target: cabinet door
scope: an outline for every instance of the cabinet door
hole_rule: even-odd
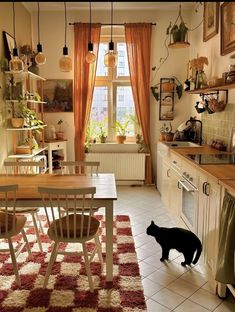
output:
[[[205,235],[206,243],[205,241],[206,255],[206,263],[213,273],[215,273],[217,256],[218,252],[218,248],[219,226],[219,222],[220,200],[220,192],[221,188],[219,184],[218,184],[213,180],[208,179],[208,183],[206,187],[206,194],[209,194],[207,202],[206,213],[206,220]]]
[[[180,178],[180,177],[175,170],[171,169],[170,174],[170,210],[174,215],[178,217],[180,215],[180,211],[182,203],[182,189],[178,188],[178,182]]]
[[[170,179],[171,171],[170,166],[168,162],[163,161],[162,170],[162,186],[161,199],[166,208],[169,209],[170,207]]]

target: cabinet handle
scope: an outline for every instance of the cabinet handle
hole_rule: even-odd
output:
[[[205,193],[205,186],[207,182],[203,182],[202,188],[203,192],[204,195]]]
[[[57,145],[57,147],[60,147],[60,145]]]
[[[167,177],[170,177],[169,173],[170,171],[170,169],[168,169],[167,172]]]
[[[178,189],[181,189],[179,181],[177,182],[178,186]]]
[[[208,196],[209,196],[209,191],[207,194],[207,187],[211,185],[207,182],[206,181],[205,188],[205,195]]]
[[[177,164],[177,161],[173,160],[172,162],[173,164]]]

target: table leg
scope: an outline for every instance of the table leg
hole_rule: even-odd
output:
[[[106,204],[105,211],[105,215],[106,233],[106,281],[108,282],[112,282],[113,280],[113,202],[111,201],[112,202]]]

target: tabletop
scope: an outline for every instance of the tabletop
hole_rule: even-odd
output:
[[[67,188],[90,187],[96,187],[96,193],[94,197],[95,199],[108,200],[116,200],[117,198],[115,177],[114,174],[110,174],[86,175],[80,175],[72,174],[74,175],[51,174],[15,175],[8,175],[0,174],[0,185],[18,184],[19,188],[17,192],[17,199],[39,199],[40,195],[37,190],[38,186],[43,186],[59,188]]]

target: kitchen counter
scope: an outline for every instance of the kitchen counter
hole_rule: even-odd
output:
[[[235,165],[233,164],[216,164],[204,165],[198,164],[192,160],[189,159],[184,155],[189,154],[229,154],[228,152],[220,151],[217,150],[209,147],[210,146],[204,146],[200,147],[191,147],[175,148],[171,148],[170,146],[170,151],[178,156],[179,156],[185,161],[192,165],[206,174],[209,175],[213,178],[217,179],[217,183],[222,184],[225,188],[229,188],[231,191],[235,191]]]

